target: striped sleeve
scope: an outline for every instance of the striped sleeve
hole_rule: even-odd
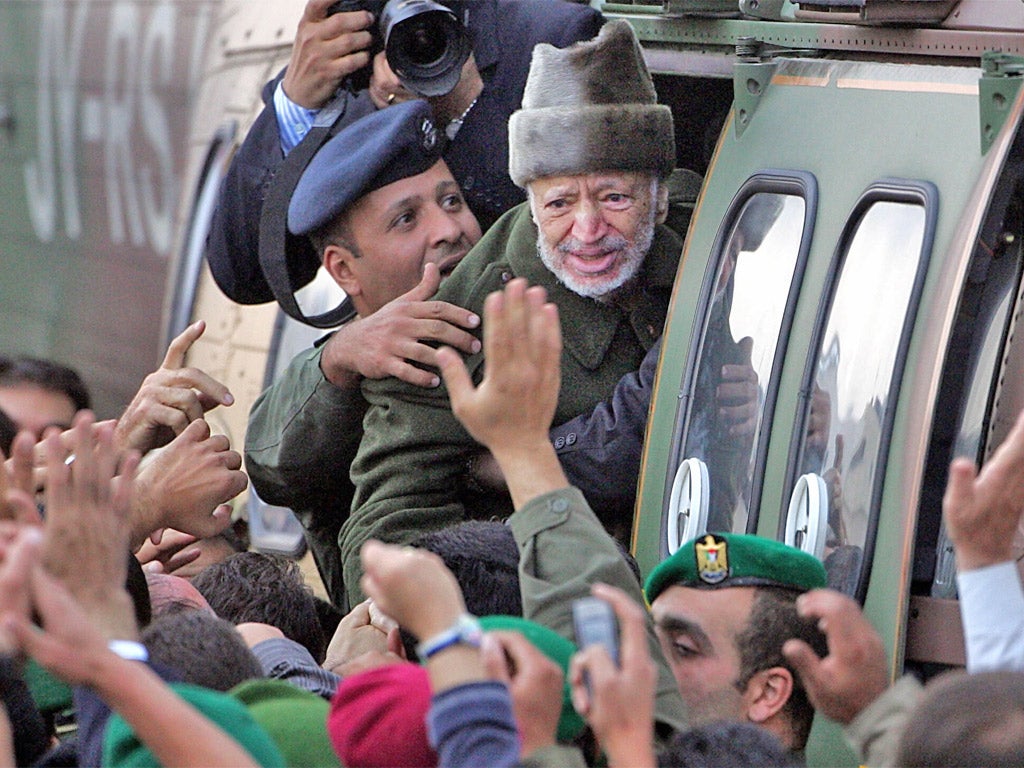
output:
[[[274,106],[278,124],[282,151],[286,156],[303,139],[312,125],[319,111],[307,109],[296,104],[284,93],[281,81],[279,82],[274,93]]]

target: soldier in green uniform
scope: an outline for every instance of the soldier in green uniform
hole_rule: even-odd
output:
[[[468,331],[475,319],[466,309],[429,300],[440,281],[480,238],[480,228],[441,155],[443,142],[426,101],[411,101],[372,114],[346,127],[320,149],[301,176],[289,204],[288,224],[294,234],[311,238],[326,270],[346,294],[358,316],[293,361],[277,383],[264,392],[253,407],[246,436],[246,470],[263,500],[291,507],[302,524],[306,539],[332,601],[339,606],[344,600],[337,536],[353,497],[348,469],[362,433],[361,422],[366,406],[359,389],[362,379],[398,375],[415,386],[428,387],[439,377],[408,362],[431,363],[436,350],[428,342],[449,344],[470,352],[480,344]]]
[[[521,109],[510,119],[510,176],[529,193],[530,201],[508,212],[489,231],[442,286],[436,298],[480,313],[485,297],[517,276],[544,287],[561,312],[564,343],[561,390],[554,423],[560,423],[589,410],[610,394],[621,376],[638,368],[648,349],[660,335],[681,248],[679,238],[662,224],[667,212],[667,189],[663,183],[675,165],[671,110],[656,103],[656,93],[631,26],[623,22],[606,25],[597,39],[562,50],[541,44],[536,48]],[[471,516],[491,516],[508,510],[507,501],[473,495],[465,482],[467,463],[480,449],[454,416],[444,389],[424,390],[393,379],[363,382],[362,391],[370,405],[364,420],[364,436],[351,471],[356,490],[351,514],[339,538],[346,590],[351,604],[361,598],[359,548],[369,538],[401,543]],[[466,362],[475,381],[483,374],[483,355],[474,353]]]

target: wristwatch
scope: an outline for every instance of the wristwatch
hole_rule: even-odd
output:
[[[479,648],[482,641],[483,632],[478,620],[469,613],[462,613],[452,626],[438,634],[419,643],[416,647],[416,653],[421,661],[425,661],[441,651],[458,644],[463,644]]]

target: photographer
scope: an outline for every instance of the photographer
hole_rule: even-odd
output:
[[[343,125],[413,96],[401,86],[382,52],[371,59],[370,52],[379,23],[368,10],[329,12],[337,0],[309,0],[299,24],[289,67],[262,90],[265,107],[230,164],[207,242],[207,259],[216,282],[225,294],[241,304],[260,303],[274,299],[259,266],[258,253],[260,216],[267,187],[288,152],[298,144],[321,109],[344,87]],[[521,102],[533,46],[544,41],[560,47],[595,36],[603,21],[599,13],[587,6],[562,0],[476,0],[472,2],[446,2],[466,29],[473,48],[452,91],[429,99],[442,129],[450,138],[443,156],[484,230],[504,211],[525,198],[508,177],[507,119]],[[364,89],[350,89],[354,81],[369,73],[369,86]],[[312,265],[306,279],[311,279],[317,265]]]

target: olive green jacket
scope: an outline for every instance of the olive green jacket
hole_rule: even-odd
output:
[[[451,525],[469,517],[486,517],[508,511],[507,500],[479,499],[467,510],[463,483],[467,459],[480,448],[452,414],[445,387],[428,390],[391,379],[363,381],[362,392],[370,405],[364,420],[364,436],[350,471],[355,490],[351,515],[343,525],[339,540],[349,605],[361,600],[359,548],[371,537],[395,543],[408,543],[423,533]],[[526,203],[507,212],[488,232],[441,287],[436,297],[482,314],[484,299],[514,277],[526,277],[531,285],[542,285],[559,309],[563,335],[562,384],[554,422],[558,425],[608,399],[621,376],[638,369],[648,348],[660,337],[682,244],[673,231],[659,225],[638,281],[638,291],[629,310],[576,295],[560,284],[537,256],[537,232]],[[483,376],[483,355],[478,353],[465,361],[475,382]]]
[[[344,389],[334,386],[323,375],[319,365],[323,347],[319,345],[295,357],[276,383],[260,395],[250,412],[245,441],[245,468],[259,496],[266,502],[291,508],[303,526],[305,538],[332,603],[341,606],[345,600],[340,557],[337,544],[342,522],[348,515],[353,494],[349,468],[362,436],[362,419],[367,406],[359,388]]]

